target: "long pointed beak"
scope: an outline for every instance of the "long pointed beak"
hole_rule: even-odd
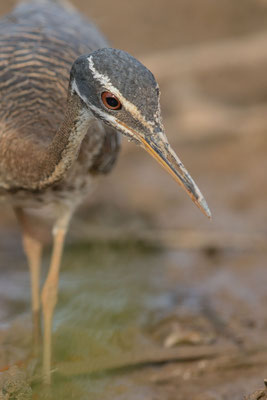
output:
[[[131,132],[131,136],[136,138],[141,145],[150,155],[156,159],[159,164],[163,167],[188,194],[192,200],[203,213],[205,215],[209,218],[211,218],[211,213],[204,197],[192,178],[170,145],[164,132],[159,132],[152,134],[149,136],[145,136],[134,130],[122,122],[116,119],[117,125],[115,128],[121,128],[122,133]]]
[[[138,135],[138,137],[142,144],[144,149],[153,157],[157,160],[162,167],[172,176],[179,185],[183,187],[188,194],[192,200],[197,206],[207,217],[211,218],[211,213],[204,197],[186,169],[178,157],[169,144],[166,137],[164,133],[161,133],[153,135],[149,138]]]

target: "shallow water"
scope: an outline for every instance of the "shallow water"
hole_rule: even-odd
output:
[[[169,285],[164,277],[164,257],[160,251],[144,250],[129,246],[125,250],[100,245],[94,247],[77,245],[79,246],[68,246],[64,255],[63,264],[60,279],[60,294],[54,320],[54,358],[57,371],[54,377],[53,398],[64,398],[71,393],[75,397],[89,396],[103,398],[113,391],[120,393],[133,391],[135,397],[137,389],[132,381],[125,377],[116,378],[102,372],[107,369],[111,369],[130,365],[140,361],[146,361],[145,354],[152,354],[157,345],[146,332],[149,320],[154,319],[156,314],[169,307],[172,301]],[[1,281],[2,311],[6,308],[6,315],[10,321],[23,313],[28,314],[30,308],[28,271],[15,264],[12,269],[6,270],[6,274]],[[36,393],[40,393],[37,384]],[[143,390],[139,387],[140,395]],[[94,377],[89,374],[96,373]]]
[[[51,390],[45,390],[40,383],[40,368],[35,368],[31,379],[34,397],[40,399],[152,399],[172,399],[179,386],[182,394],[188,391],[194,400],[194,389],[190,390],[192,377],[208,387],[215,381],[208,375],[220,370],[223,358],[228,370],[233,362],[231,358],[234,354],[242,366],[245,347],[263,346],[264,328],[267,324],[264,311],[266,279],[263,274],[265,253],[247,254],[243,252],[227,252],[216,255],[216,267],[214,267],[214,257],[198,251],[175,251],[147,248],[128,243],[123,245],[94,244],[68,245],[65,251],[60,279],[60,295],[54,318],[53,351],[54,364],[53,383]],[[2,318],[2,329],[8,329],[10,339],[1,344],[2,352],[6,351],[14,363],[30,350],[29,296],[30,290],[26,263],[21,261],[20,251],[5,260],[10,264],[12,258],[13,267],[5,271],[1,286],[1,311],[7,318]],[[240,399],[250,381],[246,375],[243,381],[234,384],[227,392],[237,392],[232,399]],[[43,273],[44,277],[49,258],[47,253]],[[255,267],[253,273],[249,273],[249,265],[253,262]],[[253,373],[250,379],[260,381]],[[169,385],[166,390],[162,381]]]

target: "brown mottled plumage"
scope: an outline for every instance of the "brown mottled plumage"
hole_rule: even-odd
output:
[[[118,134],[112,129],[95,121],[90,128],[90,134],[85,137],[80,149],[78,142],[74,153],[79,152],[78,158],[61,182],[57,183],[63,176],[53,178],[52,182],[47,183],[41,181],[49,178],[60,160],[60,155],[66,144],[67,137],[63,141],[65,127],[58,141],[55,135],[64,118],[70,69],[73,62],[80,54],[89,53],[100,47],[106,47],[107,43],[97,29],[77,13],[64,8],[60,4],[39,1],[20,5],[9,15],[0,21],[0,92],[1,98],[0,121],[0,187],[7,190],[0,195],[7,195],[15,206],[20,206],[23,198],[23,207],[27,207],[27,197],[30,201],[29,206],[35,206],[34,201],[40,189],[49,202],[57,201],[60,196],[60,188],[64,188],[64,197],[73,199],[73,191],[76,191],[76,200],[86,193],[90,170],[96,174],[109,172],[113,165],[119,150]],[[77,107],[69,109],[71,121]],[[77,173],[80,178],[76,184],[74,178]],[[29,190],[34,190],[33,196],[29,196]],[[51,184],[58,186],[51,191]],[[23,188],[28,191],[25,199]],[[40,207],[40,202],[36,201],[36,207]],[[8,196],[11,191],[12,197]]]
[[[50,267],[41,297],[43,309],[44,335],[43,368],[44,382],[50,383],[51,359],[51,335],[53,311],[56,304],[60,262],[69,221],[77,206],[89,191],[95,176],[109,172],[115,162],[119,148],[118,131],[140,145],[162,165],[187,192],[195,203],[206,215],[211,216],[204,198],[187,171],[169,144],[162,124],[159,100],[159,87],[152,73],[137,60],[125,52],[107,47],[107,42],[95,27],[69,6],[50,0],[36,0],[18,6],[11,14],[0,20],[0,200],[6,200],[13,206],[22,229],[24,250],[27,256],[32,282],[32,306],[34,325],[34,342],[37,349],[39,337],[39,316],[40,306],[39,283],[42,243],[39,231],[43,223],[32,224],[32,214],[47,218],[53,217],[53,249]]]

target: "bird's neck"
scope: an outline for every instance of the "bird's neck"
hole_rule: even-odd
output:
[[[71,166],[77,158],[81,144],[87,132],[90,125],[95,118],[89,110],[82,104],[82,100],[75,94],[68,94],[67,107],[64,119],[52,141],[45,151],[43,162],[43,179],[40,179],[38,183],[39,189],[50,185],[60,180]]]
[[[12,190],[24,189],[29,190],[41,190],[61,180],[77,158],[81,144],[87,132],[90,125],[93,121],[94,117],[84,105],[79,97],[75,94],[68,93],[66,112],[62,123],[50,144],[45,147],[31,141],[23,141],[23,138],[15,138],[18,140],[11,140],[8,144],[8,149],[11,153],[18,154],[23,161],[14,163],[12,157],[10,157],[10,163],[6,164],[5,183],[6,188]]]

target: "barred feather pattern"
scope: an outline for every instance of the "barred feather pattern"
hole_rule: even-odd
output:
[[[101,47],[108,47],[107,42],[94,25],[90,23],[73,9],[58,2],[40,0],[18,5],[13,12],[0,20],[0,164],[0,197],[10,197],[15,206],[31,207],[42,203],[41,198],[46,196],[52,202],[63,198],[70,202],[74,191],[77,198],[85,196],[89,188],[93,176],[109,172],[116,160],[119,149],[119,138],[117,132],[95,121],[90,128],[81,145],[76,160],[70,169],[60,181],[51,182],[47,187],[38,189],[35,184],[31,188],[31,173],[25,174],[28,181],[20,186],[20,171],[34,171],[38,151],[49,146],[64,118],[68,88],[70,67],[77,56],[89,53]],[[18,182],[12,186],[12,180]],[[11,179],[7,179],[10,172]]]

